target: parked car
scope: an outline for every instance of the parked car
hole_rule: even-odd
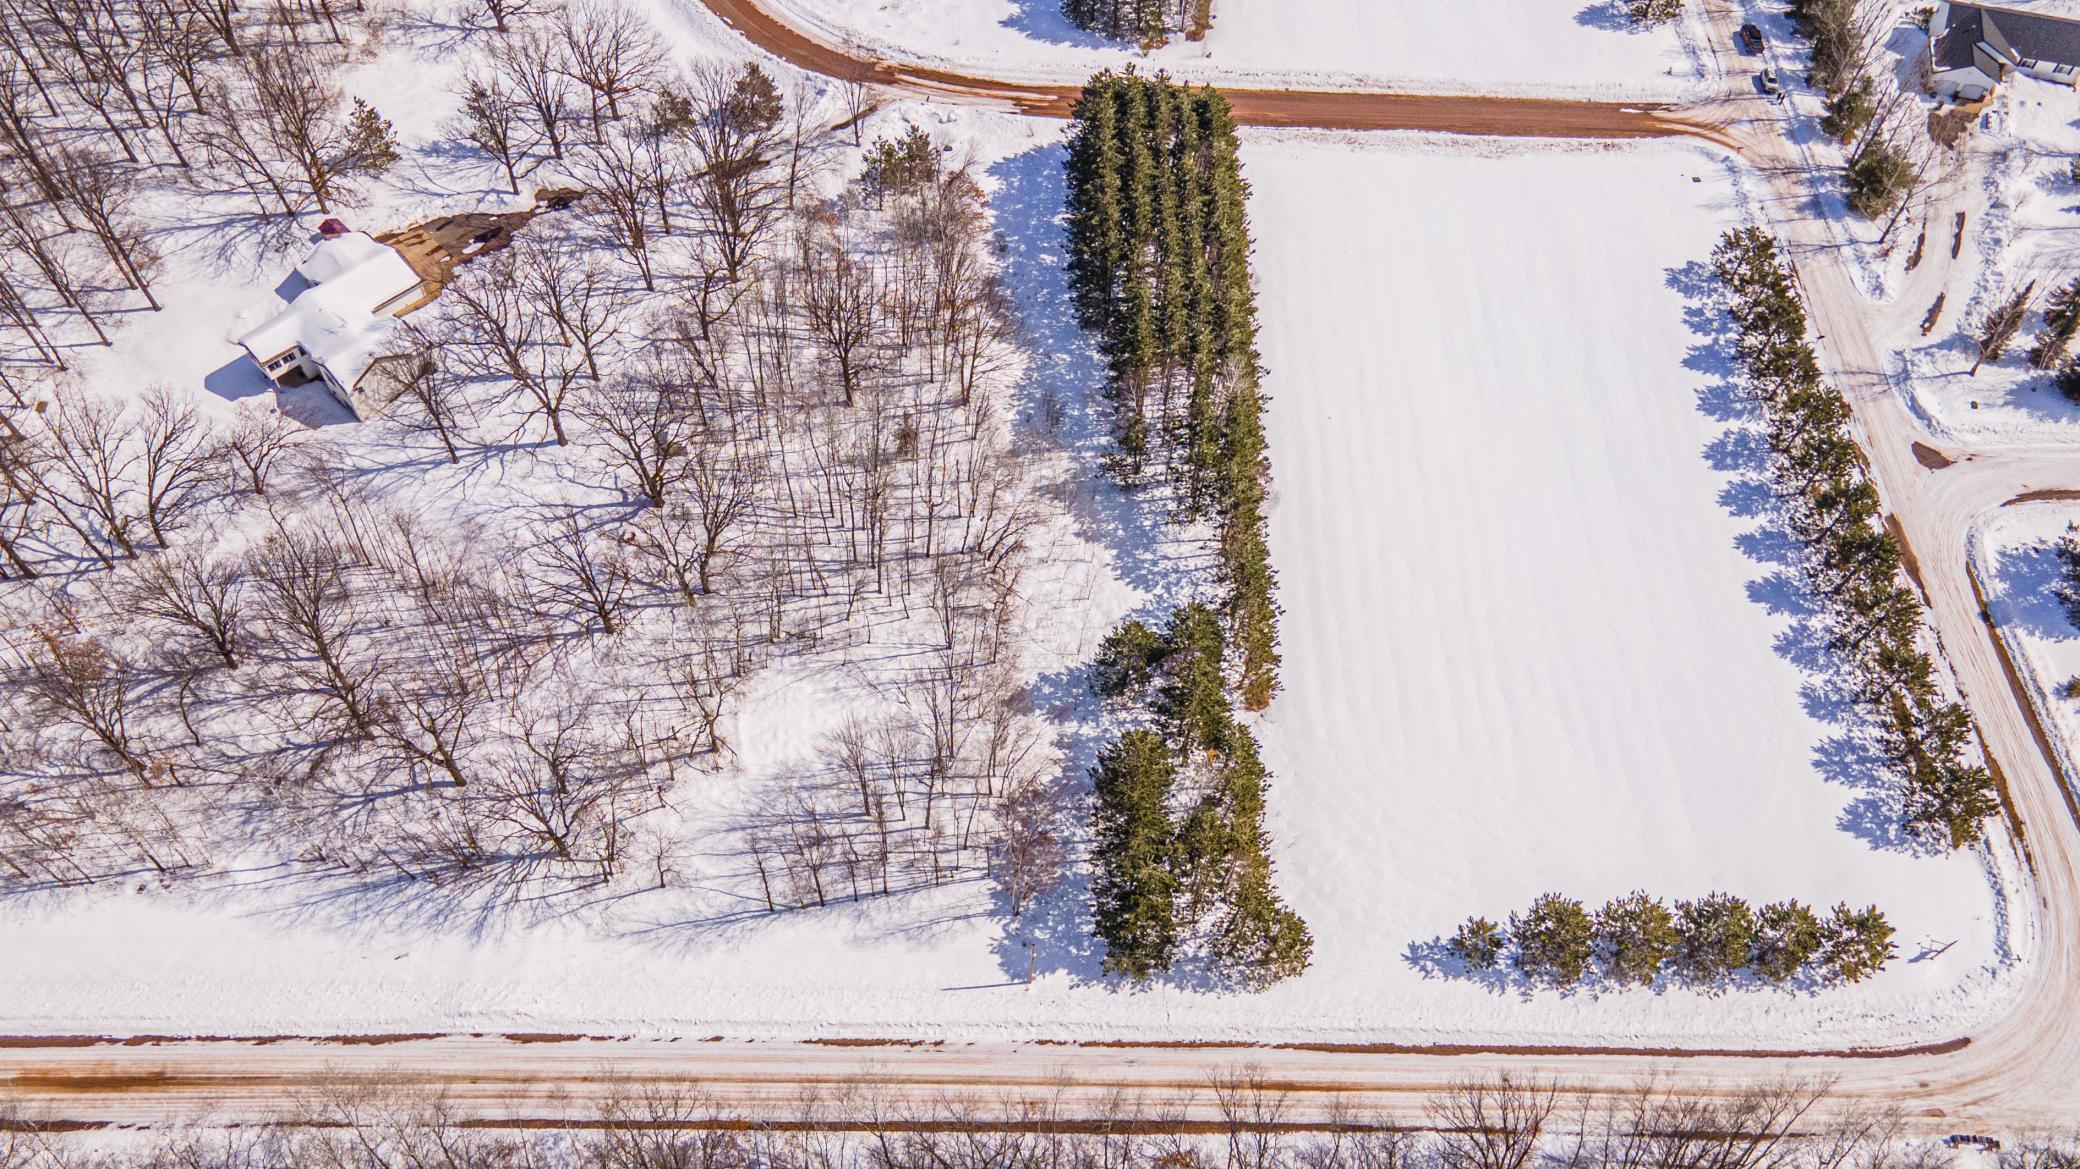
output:
[[[1764,44],[1763,35],[1759,27],[1751,22],[1742,25],[1738,33],[1738,39],[1741,50],[1748,55],[1758,55],[1762,52]]]
[[[1784,92],[1777,74],[1773,68],[1764,68],[1757,76],[1757,85],[1760,91],[1774,101],[1782,101],[1784,97]]]

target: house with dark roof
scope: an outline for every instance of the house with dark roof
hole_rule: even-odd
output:
[[[1971,102],[1990,96],[1998,84],[2018,73],[2071,86],[2080,81],[2080,21],[2007,8],[1939,0],[1929,26],[1928,64],[1929,84],[1939,95]]]

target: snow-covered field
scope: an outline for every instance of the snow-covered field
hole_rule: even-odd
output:
[[[1476,909],[1496,915],[1551,887],[1593,900],[1638,887],[1677,896],[1721,886],[1755,897],[1883,903],[1900,927],[1903,956],[1956,939],[1942,960],[1901,965],[1870,990],[1804,1000],[1768,995],[1703,1002],[1685,992],[1617,997],[1569,1012],[1610,1032],[1654,1033],[1737,1019],[1828,1032],[1871,1010],[1927,1022],[1977,1005],[2000,940],[1985,881],[1974,858],[1916,858],[1875,843],[1856,794],[1821,777],[1832,734],[1801,709],[1802,675],[1781,655],[1783,587],[1748,553],[1768,546],[1735,514],[1718,423],[1701,408],[1718,400],[1685,325],[1684,270],[1738,214],[1729,180],[1700,153],[1671,147],[1513,153],[1497,158],[1283,140],[1250,150],[1280,495],[1272,544],[1285,579],[1287,683],[1267,737],[1282,784],[1276,797],[1289,894],[1322,939],[1317,977],[1357,978],[1369,930],[1426,939]],[[1410,986],[1431,1013],[1475,1009],[1490,1027],[1529,1015],[1508,999],[1468,1004],[1460,987]]]
[[[1725,460],[1714,357],[1691,353],[1691,266],[1740,214],[1733,182],[1701,153],[1678,147],[1490,149],[1384,137],[1259,136],[1248,145],[1277,483],[1272,549],[1283,576],[1285,687],[1265,725],[1280,886],[1317,938],[1314,969],[1262,995],[1218,994],[1172,984],[1130,990],[1100,979],[1078,881],[1015,926],[979,879],[879,902],[768,916],[719,846],[683,861],[693,878],[663,892],[629,887],[467,918],[333,899],[284,868],[159,887],[113,887],[0,902],[0,999],[13,1032],[336,1032],[464,1029],[763,1035],[1050,1035],[1068,1037],[1832,1044],[1946,1037],[2000,1008],[2014,963],[2028,956],[2029,921],[2006,917],[1978,856],[1910,856],[1864,808],[1868,792],[1828,781],[1837,730],[1807,715],[1776,581]],[[1059,720],[1073,771],[1098,730],[1075,669],[1119,616],[1173,602],[1190,572],[1157,538],[1158,518],[1096,481],[1092,357],[1070,328],[1059,274],[1060,153],[1050,130],[994,115],[894,108],[973,148],[988,174],[1011,283],[1040,358],[1013,403],[1029,419],[1048,398],[1069,402],[1061,451],[1041,460],[1065,479],[1074,518],[1036,534],[1030,648],[1040,711]],[[1534,994],[1443,975],[1426,945],[1469,913],[1500,917],[1550,888],[1595,902],[1636,887],[1677,899],[1721,888],[1754,898],[1881,904],[1900,931],[1901,961],[1872,984],[1847,990]],[[756,804],[842,715],[849,679],[814,662],[770,670],[728,729],[743,771],[697,781],[716,824]]]
[[[1444,5],[1400,0],[1318,0],[1298,5],[1270,0],[1216,0],[1214,27],[1202,43],[1177,41],[1144,56],[1076,28],[1062,17],[1058,0],[766,0],[793,23],[836,42],[863,47],[881,56],[1015,79],[1079,81],[1095,69],[1135,62],[1193,80],[1315,88],[1559,94],[1588,97],[1681,98],[1699,92],[1701,22],[1694,17],[1650,30],[1635,30],[1610,0],[1462,0]]]

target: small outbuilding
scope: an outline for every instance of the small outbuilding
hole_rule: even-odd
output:
[[[240,336],[238,342],[276,385],[295,385],[321,379],[334,396],[360,419],[369,417],[397,396],[397,376],[408,349],[398,317],[431,299],[422,278],[398,251],[364,233],[338,228],[322,232],[318,246],[296,267],[299,289],[275,316]]]
[[[1989,98],[1999,84],[2017,73],[2074,87],[2080,80],[2080,21],[1994,6],[1939,0],[1930,21],[1927,66],[1930,87],[1939,95],[1968,102]]]

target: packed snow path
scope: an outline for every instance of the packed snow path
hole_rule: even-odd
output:
[[[314,1085],[358,1076],[441,1087],[458,1110],[494,1119],[559,1115],[602,1092],[603,1067],[648,1083],[700,1083],[717,1108],[750,1117],[798,1118],[804,1091],[841,1084],[871,1069],[879,1109],[925,1106],[947,1096],[1054,1101],[1070,1116],[1093,1113],[1117,1092],[1134,1093],[1148,1114],[1173,1106],[1192,1120],[1216,1116],[1209,1078],[1246,1062],[1294,1097],[1289,1122],[1324,1123],[1337,1103],[1412,1121],[1442,1084],[1501,1071],[1557,1077],[1580,1087],[1627,1088],[1650,1076],[1666,1087],[1702,1096],[1785,1075],[1833,1080],[1832,1104],[1904,1103],[1918,1131],[2012,1131],[2067,1121],[2080,1111],[2080,812],[2036,732],[2024,692],[2008,673],[1970,574],[1967,537],[1981,516],[2025,492],[2080,491],[2080,467],[2069,453],[1937,450],[1886,378],[1871,305],[1856,291],[1844,250],[1816,195],[1829,176],[1810,167],[1780,130],[1781,111],[1749,95],[1754,62],[1721,58],[1729,97],[1686,110],[1603,103],[1231,90],[1240,120],[1256,125],[1420,129],[1546,137],[1698,136],[1727,146],[1768,184],[1760,211],[1797,263],[1827,370],[1851,400],[1874,478],[1917,564],[1932,626],[2005,781],[2012,820],[2031,865],[2043,935],[2013,1012],[1973,1034],[1906,1049],[1822,1052],[1460,1047],[1062,1045],[1018,1043],[759,1043],[523,1036],[391,1036],[344,1039],[0,1040],[0,1078],[20,1105],[46,1117],[106,1123],[158,1123],[207,1111],[220,1118],[283,1115]],[[855,59],[780,24],[747,0],[703,0],[715,13],[765,49],[805,69],[911,92],[1060,116],[1074,93]],[[1728,0],[1707,4],[1717,44],[1728,43],[1742,16]]]

